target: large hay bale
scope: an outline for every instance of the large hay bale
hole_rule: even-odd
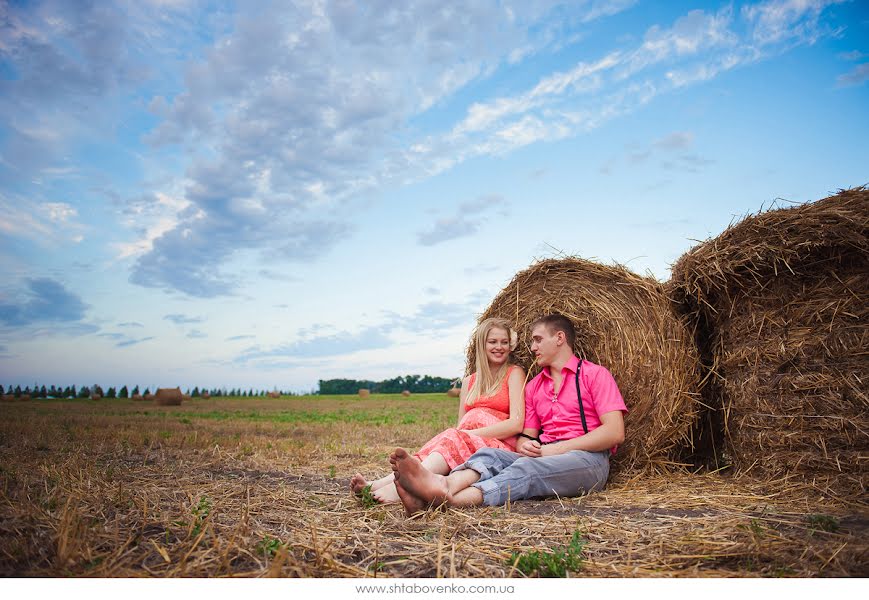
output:
[[[858,187],[810,204],[753,214],[688,252],[674,266],[670,289],[672,295],[692,321],[708,378],[702,394],[709,408],[698,422],[708,452],[721,464],[733,463],[739,471],[769,476],[798,474],[835,493],[865,493],[867,460],[869,456],[869,399],[867,393],[869,362],[869,191]]]
[[[183,399],[183,395],[180,388],[159,388],[154,395],[155,404],[162,406],[174,406],[181,405]]]
[[[403,390],[400,394],[404,397],[409,397],[411,394],[412,393],[408,390]]]
[[[530,325],[535,319],[556,311],[571,319],[578,333],[574,349],[578,356],[607,367],[615,378],[629,410],[626,420],[626,440],[617,453],[613,467],[667,469],[684,446],[691,446],[690,431],[698,412],[699,388],[699,364],[692,337],[684,324],[675,317],[662,285],[654,279],[640,276],[621,266],[607,266],[577,258],[543,260],[517,274],[479,318],[501,317],[510,321],[518,331],[520,343],[514,354],[532,378],[538,373],[530,348]],[[472,338],[467,355],[467,370],[472,373],[475,363],[475,350]]]
[[[370,390],[365,388],[362,388],[358,390],[358,394],[360,398],[365,398],[369,397],[371,393]]]
[[[88,397],[92,400],[101,400],[102,398],[103,397],[99,394],[93,393]]]

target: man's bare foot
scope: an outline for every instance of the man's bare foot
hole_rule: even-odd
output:
[[[350,483],[350,487],[351,491],[355,494],[361,494],[363,490],[368,484],[361,474],[358,473],[351,477]]]
[[[443,505],[449,497],[449,490],[445,476],[435,474],[423,467],[420,461],[407,453],[404,449],[398,448],[392,454],[389,460],[395,474],[396,489],[408,515],[424,510],[430,507]]]
[[[378,501],[385,504],[391,504],[399,502],[400,498],[397,492],[394,482],[375,490],[372,486],[373,491],[372,496]]]

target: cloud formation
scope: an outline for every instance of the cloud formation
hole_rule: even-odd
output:
[[[200,323],[205,320],[200,317],[191,317],[181,314],[167,314],[162,319],[170,321],[178,325],[191,324],[196,323]]]
[[[504,198],[499,195],[491,194],[460,204],[455,214],[438,219],[427,229],[418,233],[417,237],[420,245],[427,246],[432,246],[455,239],[470,236],[478,232],[481,224],[485,221],[484,215],[493,213],[500,216],[508,216],[508,205]]]
[[[26,279],[26,290],[18,294],[21,299],[17,302],[0,302],[0,323],[11,326],[18,326],[47,323],[71,323],[83,320],[88,306],[76,295],[66,289],[62,283],[49,278]]]

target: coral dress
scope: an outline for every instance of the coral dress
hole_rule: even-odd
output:
[[[460,431],[460,429],[475,429],[485,427],[506,420],[509,416],[510,409],[508,379],[515,366],[510,366],[502,384],[493,396],[479,396],[471,406],[465,406],[466,412],[456,428],[447,429],[433,438],[423,446],[415,455],[420,461],[433,452],[437,452],[441,454],[451,469],[463,463],[478,450],[487,447],[515,451],[517,435],[504,440],[479,436]],[[473,386],[476,373],[469,378],[469,387]]]

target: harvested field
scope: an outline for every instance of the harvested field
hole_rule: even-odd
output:
[[[0,404],[0,576],[258,576],[331,577],[398,576],[523,577],[508,561],[513,551],[546,550],[566,544],[577,530],[585,542],[577,575],[601,577],[718,577],[869,576],[869,512],[864,498],[826,497],[797,478],[764,481],[713,474],[640,475],[622,470],[604,492],[582,498],[518,502],[507,507],[429,512],[407,520],[398,506],[365,507],[345,490],[350,476],[357,470],[369,475],[383,474],[388,454],[396,445],[414,449],[455,420],[455,401],[444,394],[415,394],[410,397],[374,395],[362,400],[357,396],[192,400],[180,406],[154,406],[128,400],[48,400]]]

